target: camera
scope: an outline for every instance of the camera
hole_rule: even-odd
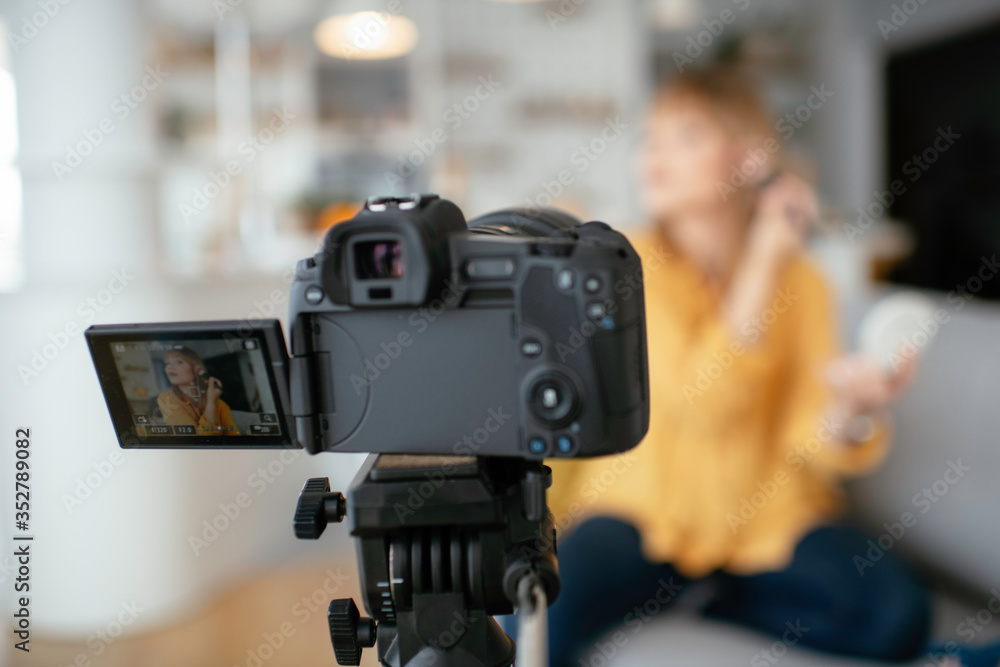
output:
[[[277,320],[91,326],[85,334],[122,447],[302,447],[314,454],[322,451],[514,457],[537,460],[549,457],[588,457],[622,452],[636,445],[648,428],[648,387],[643,293],[634,280],[621,290],[627,276],[641,276],[640,259],[625,237],[602,222],[582,222],[560,211],[506,209],[467,222],[458,206],[435,195],[371,198],[354,218],[331,227],[318,254],[298,262],[291,290],[289,355]]]
[[[297,263],[291,291],[289,352],[278,320],[91,326],[85,333],[121,447],[170,448],[302,447],[309,451],[371,452],[346,495],[331,491],[328,478],[311,478],[302,489],[293,519],[296,537],[317,540],[330,522],[348,521],[356,542],[366,619],[352,599],[332,600],[326,615],[338,663],[359,666],[363,649],[375,646],[382,665],[512,665],[516,647],[491,616],[554,601],[559,592],[555,526],[544,497],[553,477],[542,458],[599,456],[629,450],[646,434],[650,414],[641,261],[627,239],[602,222],[583,222],[555,210],[506,209],[467,222],[458,206],[435,195],[371,198],[355,217],[330,229],[318,254]]]

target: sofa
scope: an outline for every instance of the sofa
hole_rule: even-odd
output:
[[[877,539],[894,529],[896,536],[883,537],[882,543],[914,564],[931,587],[935,598],[934,639],[953,639],[956,643],[996,641],[1000,636],[1000,469],[1000,306],[938,293],[925,293],[949,314],[922,361],[919,379],[894,409],[895,435],[893,447],[884,465],[873,474],[846,484],[851,511],[848,519]],[[608,641],[584,663],[585,667],[680,666],[781,665],[785,667],[826,667],[883,664],[822,654],[747,630],[707,619],[697,612],[697,591],[691,600],[680,599],[675,607],[663,612],[620,647]],[[854,331],[861,315],[885,290],[857,296],[844,305],[845,332]],[[972,469],[953,485],[933,487],[952,462]],[[908,510],[918,519],[901,534],[893,525]],[[912,666],[940,664],[941,658],[921,657]]]

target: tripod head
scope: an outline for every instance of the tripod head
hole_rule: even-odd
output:
[[[515,647],[491,616],[512,613],[521,580],[528,576],[540,582],[550,603],[559,592],[554,525],[545,503],[545,490],[551,483],[550,469],[533,460],[490,457],[413,455],[370,455],[353,482],[347,496],[331,492],[325,478],[310,479],[303,488],[295,514],[295,534],[302,539],[317,539],[329,521],[348,520],[357,545],[364,606],[372,618],[362,618],[353,600],[333,600],[327,613],[337,659],[341,665],[359,665],[362,648],[378,645],[378,659],[387,666],[505,667],[513,663]]]

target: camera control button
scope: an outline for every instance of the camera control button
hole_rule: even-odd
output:
[[[602,286],[602,283],[599,277],[595,276],[588,276],[584,282],[584,287],[585,291],[591,294],[599,292]]]
[[[606,315],[606,309],[603,303],[598,302],[594,302],[587,305],[587,314],[590,318],[600,320]]]
[[[305,300],[312,305],[317,305],[323,300],[324,296],[322,288],[316,285],[310,285],[305,292]]]
[[[533,454],[544,454],[547,449],[547,444],[544,439],[536,437],[530,439],[528,445],[529,451]]]
[[[578,406],[578,396],[572,382],[560,374],[548,374],[534,381],[529,391],[528,399],[531,410],[535,417],[548,426],[558,428],[564,426],[575,417]]]
[[[558,406],[560,402],[559,391],[553,387],[544,387],[540,393],[541,403],[544,408],[551,410]]]
[[[466,264],[465,271],[469,278],[485,280],[508,278],[514,274],[516,266],[513,260],[509,258],[502,257],[498,258],[486,258],[469,260]]]
[[[556,442],[556,446],[559,453],[564,454],[569,454],[573,449],[574,442],[571,437],[564,435],[558,438]]]
[[[541,343],[534,339],[529,339],[522,342],[521,347],[522,354],[527,357],[537,357],[542,353],[543,347]]]
[[[556,278],[556,283],[558,288],[564,290],[569,290],[573,288],[575,283],[575,275],[572,269],[564,269],[559,271]]]

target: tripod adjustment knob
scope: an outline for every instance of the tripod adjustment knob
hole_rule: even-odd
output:
[[[373,647],[376,640],[376,622],[370,618],[361,617],[353,598],[332,600],[328,609],[328,621],[334,650],[337,662],[341,665],[360,665],[362,649]]]
[[[296,536],[300,539],[318,539],[325,529],[329,522],[340,523],[346,514],[346,502],[342,493],[330,491],[329,478],[311,478],[305,484],[300,494],[297,504],[293,522]]]

